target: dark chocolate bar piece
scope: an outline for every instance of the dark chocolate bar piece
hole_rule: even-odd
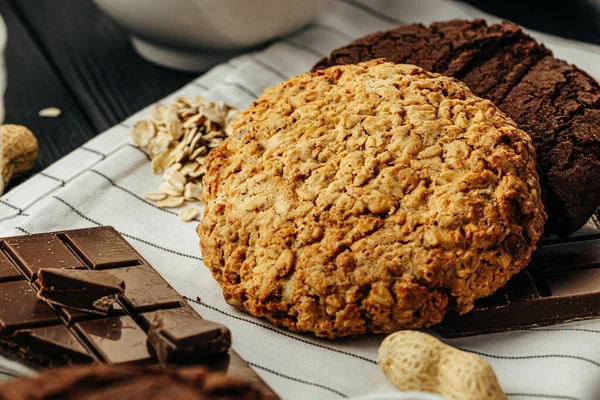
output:
[[[101,356],[101,361],[111,364],[142,362],[149,362],[152,357],[149,353],[146,344],[147,337],[145,333],[130,316],[122,316],[103,319],[99,319],[81,322],[74,325],[74,329],[85,338],[89,346],[95,350],[97,354]]]
[[[122,237],[117,231],[110,227],[107,228],[74,230],[66,232],[65,237],[66,241],[87,264],[90,269],[107,269],[140,264],[143,259],[137,251],[126,241]]]
[[[51,364],[58,365],[72,365],[76,363],[90,363],[93,359],[74,334],[68,328],[63,325],[52,326],[19,330],[13,334],[13,342],[19,344],[22,350],[31,354],[44,355],[51,360],[59,360]]]
[[[39,289],[37,297],[49,303],[60,306],[95,314],[107,315],[119,296],[123,294],[125,287],[124,281],[105,271],[75,270],[57,268],[39,269],[36,285]]]
[[[448,313],[442,322],[437,325],[443,336],[450,338],[556,324],[600,317],[600,238],[570,238],[567,242],[550,244],[543,247],[533,255],[532,262],[528,267],[510,279],[505,286],[489,297],[476,301],[475,306],[470,312],[460,315],[454,312]]]
[[[227,351],[231,344],[231,333],[225,326],[193,316],[187,315],[180,312],[167,310],[156,312],[148,333],[148,344],[153,350],[161,364],[181,364],[195,362]]]
[[[173,347],[165,358],[172,362],[189,362],[189,357],[196,357],[203,350],[206,357],[199,361],[205,368],[226,373],[228,377],[246,379],[272,398],[276,398],[273,392],[247,364],[231,349],[221,354],[208,355],[222,350],[228,343],[224,328],[218,327],[223,336],[215,337],[215,330],[202,331],[207,324],[168,284],[113,227],[100,227],[0,239],[0,352],[38,368],[85,363],[98,363],[116,366],[124,364],[159,364],[157,357],[148,347],[148,331],[155,316],[166,310],[171,310],[166,321],[164,336]],[[110,297],[123,291],[121,281],[126,285],[123,294],[108,308],[108,316],[79,310],[93,311],[93,298]],[[172,323],[181,315],[187,315],[188,320],[180,326]],[[37,299],[38,292],[50,303]],[[197,343],[203,343],[206,347],[193,347]],[[86,292],[77,292],[84,287]],[[116,280],[109,279],[107,273]]]
[[[38,235],[9,238],[4,241],[4,245],[6,250],[17,262],[29,280],[35,280],[38,270],[44,268],[54,268],[83,269],[84,265],[78,260],[55,234],[41,234]]]
[[[45,303],[37,298],[35,291],[27,281],[17,281],[4,283],[0,285],[0,331],[4,330],[12,334],[13,330],[56,324],[60,322],[59,318],[53,310]]]
[[[139,312],[179,306],[182,297],[151,267],[147,264],[137,265],[138,266],[114,269],[110,270],[111,274],[125,282],[126,291],[123,300],[134,312]]]
[[[0,253],[0,282],[6,282],[10,281],[24,279],[19,271],[1,251]]]

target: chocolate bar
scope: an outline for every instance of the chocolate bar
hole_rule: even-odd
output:
[[[490,296],[476,301],[474,309],[461,316],[454,312],[449,313],[437,327],[443,336],[449,338],[550,325],[600,317],[600,234],[546,243],[533,254],[531,263],[522,271],[511,278],[506,285]]]
[[[113,227],[99,227],[0,239],[0,352],[36,367],[51,367],[84,363],[152,365],[158,363],[154,351],[148,347],[148,331],[159,311],[170,310],[196,319],[202,324],[202,319],[179,295]],[[68,286],[66,279],[75,285],[89,286],[89,272],[105,271],[115,279],[104,279],[104,286],[119,287],[124,283],[125,290],[118,298],[116,303],[106,309],[106,315],[75,310],[72,307],[86,309],[87,305],[79,307],[66,295],[59,301],[52,301],[48,286]],[[275,394],[233,350],[203,361],[202,365],[212,370],[223,371],[230,377],[250,380],[254,386],[276,399]],[[179,331],[176,325],[170,324],[167,331],[174,342],[191,335],[191,330]],[[41,297],[51,299],[50,304],[37,297],[41,289]],[[99,290],[87,300],[104,292]],[[190,343],[186,342],[184,347],[189,351]],[[62,269],[62,274],[56,268]]]

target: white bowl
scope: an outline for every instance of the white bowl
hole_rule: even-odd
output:
[[[127,0],[94,0],[98,6],[132,33],[131,39],[134,47],[142,57],[161,65],[188,71],[202,71],[239,53],[243,50],[298,29],[314,18],[325,1],[323,0]]]

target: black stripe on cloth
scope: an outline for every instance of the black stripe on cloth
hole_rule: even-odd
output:
[[[520,397],[541,398],[549,399],[566,400],[579,400],[579,399],[571,396],[555,395],[544,394],[528,393],[505,393],[506,396],[511,397]]]
[[[312,346],[320,348],[365,361],[377,366],[377,362],[368,358],[344,351],[332,348],[316,343],[312,342],[274,328],[270,326],[264,325],[255,321],[239,317],[219,309],[218,308],[207,304],[198,299],[195,300],[186,296],[181,296],[186,300],[210,309],[232,318],[258,326],[281,335],[295,340]]]
[[[272,73],[278,77],[284,80],[287,80],[288,76],[280,71],[276,69],[272,66],[264,62],[256,57],[252,55],[250,55],[249,59],[256,64],[260,66],[264,69],[271,72]]]
[[[46,173],[38,172],[43,176],[57,181],[64,182],[64,185],[61,185],[61,187],[67,184],[82,174],[86,172],[95,165],[105,159],[111,156],[121,149],[127,145],[135,147],[128,143],[127,143],[120,146],[113,150],[108,154],[104,154],[88,148],[83,149],[89,151],[102,156],[100,160],[95,162],[89,167],[83,169],[66,181],[60,179],[52,176]],[[19,215],[27,217],[31,215],[24,212],[20,212],[19,214],[6,218],[13,218]],[[29,208],[40,200],[40,197],[38,199],[26,206],[24,210]],[[13,206],[6,203],[7,206],[17,209]],[[0,203],[2,203],[3,199],[0,199]],[[55,188],[54,191],[58,190],[58,188]],[[140,151],[144,151],[140,149]]]
[[[355,0],[336,0],[349,5],[361,10],[366,13],[367,13],[381,20],[389,23],[401,25],[406,23],[406,22],[390,16],[383,13],[371,7],[359,2]]]
[[[26,235],[30,235],[32,234],[23,228],[19,226],[15,226],[15,230],[16,229],[26,234]]]
[[[19,212],[18,213],[16,216],[22,216],[29,217],[30,215],[26,213],[25,213],[23,209],[13,205],[6,201],[7,200],[0,199],[0,204],[3,204]]]
[[[201,83],[197,81],[192,81],[191,84],[205,91],[206,91],[210,90],[210,88],[204,84]]]
[[[307,381],[303,380],[283,374],[273,370],[254,363],[249,361],[246,361],[247,364],[251,366],[265,371],[275,375],[289,380],[308,385],[320,388],[329,391],[338,395],[344,398],[348,398],[348,396],[336,390],[320,384]]]
[[[258,95],[252,90],[238,82],[232,81],[223,81],[222,83],[226,85],[235,87],[244,92],[250,96],[254,99],[258,97]]]
[[[90,169],[89,171],[103,178],[108,181],[111,185],[120,190],[126,193],[142,202],[154,208],[169,214],[174,215],[178,215],[178,213],[167,209],[161,208],[134,193],[127,189],[115,183],[111,178],[104,174],[94,169]]]
[[[0,203],[5,205],[17,211],[21,212],[24,210],[20,208],[9,203],[3,199],[0,199]]]
[[[460,350],[485,357],[497,359],[514,360],[537,359],[554,358],[558,358],[571,359],[583,361],[589,363],[598,367],[600,367],[600,362],[595,361],[584,357],[574,355],[564,354],[548,354],[540,355],[518,356],[504,356],[489,354],[467,349],[459,348]]]
[[[66,183],[65,181],[59,178],[57,178],[46,173],[42,171],[43,172],[39,172],[38,174],[45,177],[58,182],[62,185],[60,186],[64,186]]]
[[[163,247],[148,241],[120,231],[118,232],[123,236],[135,240],[152,247],[156,248],[165,252],[171,253],[179,256],[188,258],[200,261],[204,260],[200,257],[179,252],[174,250]],[[94,220],[86,216],[78,210],[73,206],[61,198],[55,196],[51,196],[55,199],[62,203],[83,219],[84,219],[98,226],[104,226],[99,222]]]
[[[83,146],[79,147],[83,150],[87,151],[100,156],[102,157],[102,159],[106,158],[106,156],[105,154],[93,149],[88,148],[88,147]]]
[[[143,154],[144,154],[148,161],[152,161],[152,159],[150,155],[147,152],[140,148],[130,143],[127,143],[126,145],[137,150]]]
[[[355,37],[340,30],[329,25],[322,24],[320,23],[314,22],[309,26],[319,29],[327,31],[345,39],[346,40],[351,40],[351,41],[355,39]]]
[[[327,55],[320,52],[304,44],[289,38],[282,38],[281,41],[287,43],[292,46],[299,49],[304,50],[304,51],[312,54],[318,57],[326,57]]]

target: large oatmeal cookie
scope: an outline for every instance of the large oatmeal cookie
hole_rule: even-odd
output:
[[[334,67],[300,75],[267,90],[233,122],[233,134],[209,155],[203,200],[206,204],[203,220],[198,228],[204,260],[223,289],[226,302],[294,331],[310,331],[328,338],[427,326],[439,322],[448,309],[469,312],[475,299],[492,293],[528,263],[545,221],[531,139],[489,101],[475,97],[463,83],[415,67],[377,61]]]

